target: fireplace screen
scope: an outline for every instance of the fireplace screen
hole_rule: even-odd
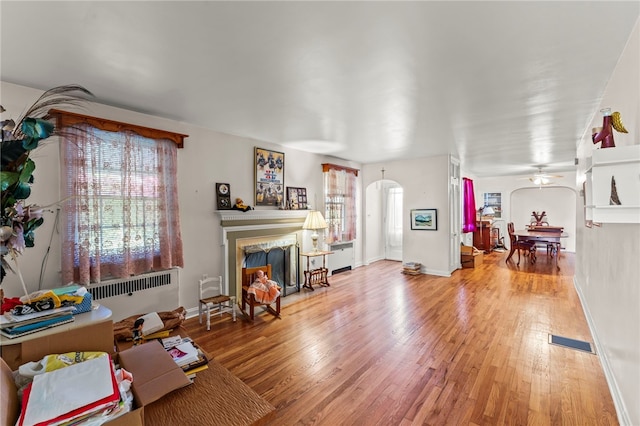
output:
[[[299,290],[297,258],[298,260],[298,249],[297,245],[290,243],[283,245],[273,244],[265,245],[254,245],[244,247],[244,257],[243,266],[248,268],[255,267],[264,266],[268,264],[272,264],[272,277],[268,277],[278,283],[283,289],[282,293],[283,297]]]

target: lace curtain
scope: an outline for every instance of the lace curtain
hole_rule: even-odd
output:
[[[473,181],[467,178],[463,178],[463,233],[474,232],[476,229],[476,216],[475,199]]]
[[[403,226],[402,214],[403,202],[403,189],[400,187],[388,189],[387,204],[387,246],[395,248],[402,248]]]
[[[329,244],[340,242],[353,241],[356,237],[356,184],[357,170],[344,168],[339,166],[333,167],[326,167],[329,165],[323,165],[323,172],[325,191],[325,216],[328,226],[325,242]]]
[[[65,129],[65,139],[61,146],[63,169],[64,223],[62,259],[63,282],[90,283],[109,278],[122,278],[151,271],[183,266],[183,252],[179,221],[177,185],[177,144],[167,139],[150,139],[129,131],[104,131],[87,124],[78,124]]]

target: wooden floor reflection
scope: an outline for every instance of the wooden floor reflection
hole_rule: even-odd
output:
[[[402,275],[400,262],[382,261],[331,277],[331,287],[322,287],[284,298],[281,320],[266,314],[258,315],[254,323],[240,320],[234,324],[229,318],[214,319],[209,333],[194,317],[185,323],[192,337],[220,362],[278,409],[274,425],[314,424],[321,425],[391,425],[418,424],[441,425],[567,425],[618,425],[614,407],[598,356],[549,344],[548,333],[593,342],[573,284],[574,254],[562,253],[559,271],[551,261],[540,260],[534,264],[521,263],[519,267],[505,263],[507,252],[486,254],[480,268],[458,270],[449,278],[425,275],[415,276]]]

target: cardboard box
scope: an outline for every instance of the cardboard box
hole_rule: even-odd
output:
[[[117,354],[120,366],[134,375],[132,390],[137,407],[143,407],[161,398],[172,391],[191,384],[191,382],[183,371],[176,363],[159,341],[153,341],[130,348]]]
[[[462,254],[461,258],[462,268],[476,268],[483,263],[483,252],[476,252],[472,254]]]
[[[191,382],[158,341],[152,341],[113,355],[116,362],[127,371],[131,372],[134,378],[132,389],[134,404],[133,410],[107,423],[110,426],[144,426],[144,406],[156,401],[172,391],[191,384]],[[1,424],[15,424],[16,417],[19,412],[17,405],[16,389],[10,367],[4,361],[0,359],[0,418]],[[68,332],[62,340],[73,343],[66,347],[59,347],[59,351],[48,353],[63,353],[76,351],[80,343],[72,337],[78,330]],[[26,359],[23,352],[24,362],[41,360],[42,356]],[[109,348],[94,348],[91,350],[101,350],[110,353]],[[111,326],[107,334],[112,337],[113,330]],[[114,348],[112,339],[110,348]]]
[[[469,255],[473,254],[475,248],[472,246],[461,245],[461,247],[460,251],[462,255]]]
[[[50,329],[40,336],[35,332],[29,340],[21,339],[20,343],[14,343],[8,339],[4,340],[0,350],[0,355],[12,370],[17,370],[19,366],[27,362],[40,360],[48,354],[56,354],[77,351],[101,351],[114,354],[113,329],[113,322],[109,319],[75,328],[73,322],[68,326],[62,326]],[[83,313],[78,315],[89,315],[89,313]]]

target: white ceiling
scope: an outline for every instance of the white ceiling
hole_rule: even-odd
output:
[[[466,171],[480,177],[532,173],[541,165],[549,172],[573,169],[576,146],[595,115],[608,80],[640,14],[639,1],[565,2],[434,2],[268,2],[148,2],[36,2],[1,1],[1,55],[0,72],[1,80],[44,90],[62,84],[79,83],[93,92],[99,102],[234,134],[366,163],[451,153],[459,156]]]

